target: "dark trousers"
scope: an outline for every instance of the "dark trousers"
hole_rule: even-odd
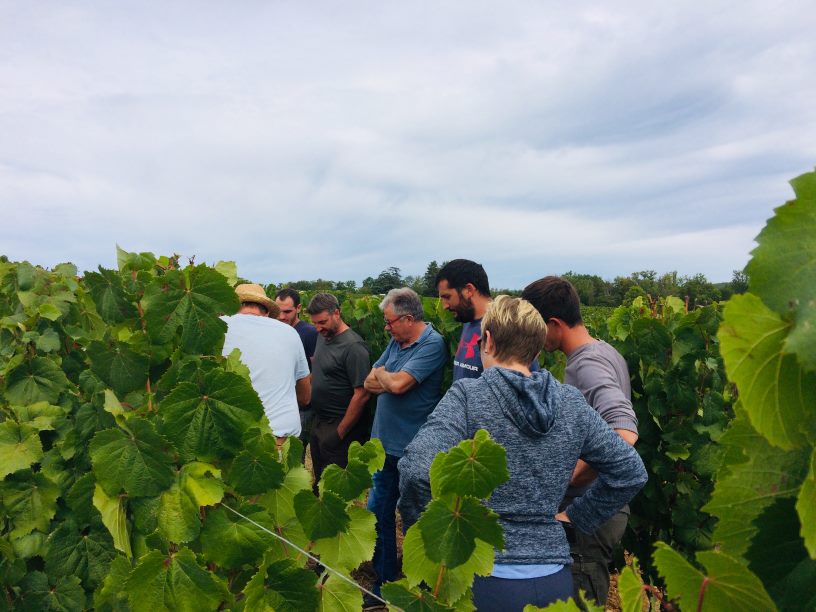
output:
[[[337,426],[342,418],[325,418],[315,413],[312,423],[310,441],[310,451],[315,479],[314,483],[315,490],[323,472],[328,465],[336,464],[344,468],[348,465],[348,450],[352,442],[356,441],[362,444],[368,440],[368,428],[364,418],[359,419],[342,440],[337,433]]]
[[[615,548],[620,542],[624,534],[629,519],[629,510],[627,506],[612,517],[593,534],[585,534],[579,530],[572,528],[568,528],[568,538],[570,542],[571,555],[574,563],[571,567],[574,584],[576,600],[579,590],[585,591],[585,598],[589,601],[595,600],[600,606],[606,603],[610,583],[609,568]]]
[[[538,578],[522,579],[507,579],[490,576],[486,577],[476,576],[473,585],[473,602],[477,612],[521,612],[527,604],[531,604],[540,607],[544,607],[559,600],[566,601],[573,595],[573,580],[569,568],[565,567],[554,574]]]

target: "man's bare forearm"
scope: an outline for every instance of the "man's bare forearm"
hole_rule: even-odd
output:
[[[353,396],[350,401],[345,414],[343,418],[337,426],[337,430],[338,434],[341,439],[345,438],[348,433],[351,429],[359,420],[363,414],[367,403],[370,397],[370,393],[362,387],[356,387]]]
[[[416,381],[411,375],[403,371],[393,372],[388,372],[383,368],[378,368],[372,371],[378,381],[382,386],[386,392],[397,395],[404,394],[416,385]]]
[[[597,473],[592,469],[590,465],[583,460],[579,459],[575,467],[571,478],[570,485],[574,487],[582,487],[591,484],[597,477]],[[626,442],[630,445],[634,446],[638,438],[637,434],[631,431],[622,429],[613,430]]]
[[[366,378],[364,382],[364,389],[374,394],[380,394],[386,391],[377,378],[375,371],[379,368],[374,368],[369,374]]]

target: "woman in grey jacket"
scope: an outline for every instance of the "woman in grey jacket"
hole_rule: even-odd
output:
[[[400,512],[406,526],[416,521],[430,499],[429,468],[436,455],[473,436],[480,428],[488,431],[493,439],[505,447],[510,480],[496,489],[487,504],[501,517],[506,549],[497,552],[493,572],[489,577],[476,577],[473,588],[474,602],[478,610],[521,610],[527,604],[544,606],[559,599],[567,600],[574,593],[568,564],[572,564],[563,521],[589,534],[629,501],[647,481],[647,474],[639,455],[615,433],[587,403],[578,389],[560,383],[547,371],[531,373],[528,366],[543,347],[547,326],[532,304],[517,298],[498,296],[482,319],[481,355],[485,370],[481,378],[457,381],[445,395],[400,459]],[[578,458],[588,463],[599,475],[587,493],[561,513],[557,513]]]

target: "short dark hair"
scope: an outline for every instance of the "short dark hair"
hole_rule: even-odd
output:
[[[551,318],[557,318],[563,321],[570,327],[583,323],[580,308],[580,300],[577,292],[573,285],[567,280],[557,276],[546,276],[527,285],[522,292],[522,298],[532,303],[546,322]]]
[[[291,288],[286,287],[278,291],[275,298],[283,300],[287,298],[291,298],[295,308],[300,305],[301,301],[299,292]]]
[[[327,293],[317,293],[312,298],[306,309],[307,313],[310,315],[315,315],[324,311],[328,312],[329,315],[339,310],[339,302],[335,296]]]
[[[486,297],[490,297],[490,289],[487,275],[482,265],[470,260],[464,259],[454,259],[443,266],[436,276],[435,285],[438,286],[441,281],[445,280],[451,288],[459,291],[465,287],[468,283],[472,284],[480,294]]]

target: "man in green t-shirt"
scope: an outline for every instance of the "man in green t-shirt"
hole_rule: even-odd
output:
[[[332,294],[318,293],[312,299],[306,309],[319,335],[312,361],[312,408],[314,415],[310,441],[310,448],[316,487],[323,471],[330,463],[346,467],[349,447],[354,440],[363,443],[368,439],[368,423],[364,416],[366,405],[371,394],[363,388],[363,384],[370,370],[369,352],[362,338],[343,321],[337,299]]]

